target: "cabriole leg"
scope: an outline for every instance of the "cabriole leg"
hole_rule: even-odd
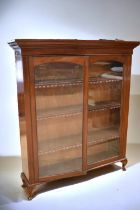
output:
[[[126,171],[126,165],[128,161],[126,160],[128,159],[125,159],[121,161],[122,163],[122,170],[125,171]]]
[[[25,178],[25,177],[24,173],[21,173],[21,177],[22,181],[23,182],[22,187],[24,190],[28,199],[28,200],[32,200],[33,196],[34,198],[34,193],[35,185],[31,185],[28,183],[27,182]]]

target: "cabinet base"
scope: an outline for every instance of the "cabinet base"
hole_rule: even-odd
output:
[[[38,192],[38,189],[36,187],[39,185],[44,184],[42,183],[46,184],[47,182],[48,181],[44,182],[46,181],[43,182],[32,184],[31,185],[23,172],[21,174],[22,183],[23,181],[22,187],[24,190],[28,200],[32,200],[35,196],[41,192],[40,189]],[[125,171],[126,171],[126,166],[127,162],[128,162],[126,158],[125,159],[121,159],[120,161],[122,164],[122,170]],[[104,165],[90,169],[93,170],[97,168],[102,168],[103,166]],[[114,163],[113,162],[109,164],[105,164],[104,166],[110,165]],[[45,191],[41,191],[44,192],[47,190],[45,188]],[[83,174],[85,175],[88,173]]]

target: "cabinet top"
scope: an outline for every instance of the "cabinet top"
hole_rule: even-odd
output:
[[[103,39],[95,40],[88,40],[68,39],[15,39],[15,40],[8,43],[15,50],[20,48],[22,51],[23,55],[36,54],[41,54],[42,50],[42,53],[51,54],[74,54],[74,53],[78,54],[82,54],[86,55],[87,54],[91,54],[95,53],[99,54],[104,53],[102,54],[107,54],[111,52],[118,53],[131,54],[134,48],[140,44],[140,42],[136,41],[131,41],[117,40],[119,39],[113,40],[107,40]]]

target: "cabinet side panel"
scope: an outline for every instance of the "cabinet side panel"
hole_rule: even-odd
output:
[[[23,70],[22,63],[21,54],[20,50],[16,50],[15,55],[16,61],[16,65],[17,73],[16,71],[17,79],[17,85],[18,103],[19,120],[20,132],[20,137],[21,151],[22,165],[22,169],[27,178],[29,178],[28,162],[27,145],[27,140],[26,125],[25,108],[24,88]]]
[[[121,133],[121,139],[122,139],[120,143],[122,144],[120,145],[121,151],[121,158],[125,158],[126,152],[127,136],[128,122],[129,106],[130,89],[131,70],[131,62],[132,58],[131,55],[127,56],[126,59],[124,73],[124,83],[123,88],[122,105],[123,103],[122,107],[122,111],[121,116],[122,120]]]

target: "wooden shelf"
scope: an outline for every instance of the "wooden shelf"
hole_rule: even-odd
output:
[[[89,155],[88,158],[88,165],[92,164],[105,160],[115,157],[117,157],[119,155],[118,152],[118,147],[115,152],[110,151],[112,150],[108,151],[105,151],[97,153],[99,154],[93,155]]]
[[[45,110],[37,110],[37,120],[41,120],[49,118],[64,117],[69,117],[77,115],[82,114],[83,108],[83,106],[81,105],[74,105],[72,106],[68,106],[56,108]],[[88,109],[90,112],[93,111],[100,111],[108,109],[116,109],[120,108],[120,103],[116,102],[98,102],[94,105],[88,105]]]
[[[81,149],[82,147],[82,139],[80,134],[75,135],[66,137],[64,137],[55,139],[51,139],[47,141],[40,141],[39,144],[39,155],[44,155],[52,153],[56,153],[62,151],[62,150],[66,150]],[[107,128],[102,129],[98,129],[91,131],[89,131],[88,138],[88,146],[92,146],[96,144],[101,144],[101,143],[110,141],[114,139],[118,139],[119,137],[119,131],[118,127],[113,127],[115,126]]]
[[[39,142],[39,155],[44,155],[46,154],[58,152],[62,150],[68,150],[81,147],[82,145],[82,135],[80,134],[76,134],[78,135],[73,135],[66,137],[59,138],[55,139],[51,139],[46,141]]]
[[[88,132],[88,146],[89,146],[102,143],[108,141],[119,138],[119,127],[111,126],[113,127],[108,127],[103,129],[99,129],[91,131]]]
[[[50,165],[48,165],[47,161],[45,166],[45,164],[42,165],[40,162],[40,164],[39,173],[41,177],[45,176],[49,176],[53,175],[62,174],[66,173],[71,172],[81,171],[82,169],[82,158],[74,158],[76,159],[62,160],[56,163],[54,163]]]
[[[77,86],[82,85],[83,85],[83,80],[70,80],[66,79],[68,80],[56,80],[52,81],[48,80],[49,81],[45,80],[47,81],[40,81],[36,82],[35,87],[36,88],[50,88],[59,87],[74,86],[79,85]]]
[[[100,142],[100,144],[98,144],[88,147],[88,165],[96,163],[100,161],[106,160],[111,158],[113,157],[117,157],[119,154],[119,142],[117,138],[106,142]]]
[[[81,85],[79,86],[83,85],[83,80],[70,80],[66,79],[68,80],[56,80],[52,81],[48,80],[42,81],[37,81],[35,84],[35,88],[50,88],[59,87],[74,86]],[[120,79],[112,79],[106,78],[96,77],[92,77],[94,78],[89,78],[89,84],[98,84],[96,85],[102,84],[115,83],[122,82],[122,80]]]
[[[82,114],[83,108],[83,106],[81,105],[75,105],[71,106],[68,106],[56,108],[45,110],[38,110],[37,113],[37,120],[48,119],[46,118],[62,117],[68,117],[76,115]]]
[[[68,138],[62,139],[57,139],[57,141],[53,141],[55,142],[55,148],[54,145],[53,145],[53,149],[49,149],[47,145],[48,150],[45,150],[46,144],[42,144],[42,147],[44,151],[40,151],[39,155],[40,171],[40,175],[43,176],[46,174],[46,176],[59,173],[60,170],[63,174],[63,172],[76,171],[81,169],[82,165],[82,148],[81,137],[80,139],[78,135],[73,138],[69,138],[69,142],[68,142]],[[88,164],[94,163],[102,160],[108,159],[117,156],[119,152],[118,147],[119,143],[118,142],[119,136],[117,132],[117,129],[112,130],[111,134],[109,133],[111,129],[107,128],[109,129],[104,130],[96,131],[94,135],[90,133],[90,138],[93,136],[93,139],[89,139],[88,146]],[[102,133],[103,136],[106,132],[106,138],[99,139],[95,139],[95,138],[101,134],[98,133]],[[50,144],[54,142],[50,140]],[[66,142],[70,143],[68,144],[65,146]],[[59,143],[58,145],[58,140],[60,140]],[[109,139],[105,139],[108,137]],[[63,148],[62,146],[61,144],[63,144]],[[45,174],[45,170],[46,168],[46,172]],[[114,134],[114,136],[111,135]],[[107,135],[108,132],[108,136]]]
[[[116,109],[120,108],[121,104],[117,102],[111,101],[108,102],[107,100],[107,102],[103,101],[104,102],[96,102],[95,105],[90,105],[89,103],[88,108],[88,110],[91,111],[99,111],[107,109],[114,109],[118,108]]]
[[[120,79],[114,79],[99,77],[90,77],[89,80],[89,84],[97,85],[96,84],[98,85],[101,84],[115,83],[119,83],[123,81]]]

